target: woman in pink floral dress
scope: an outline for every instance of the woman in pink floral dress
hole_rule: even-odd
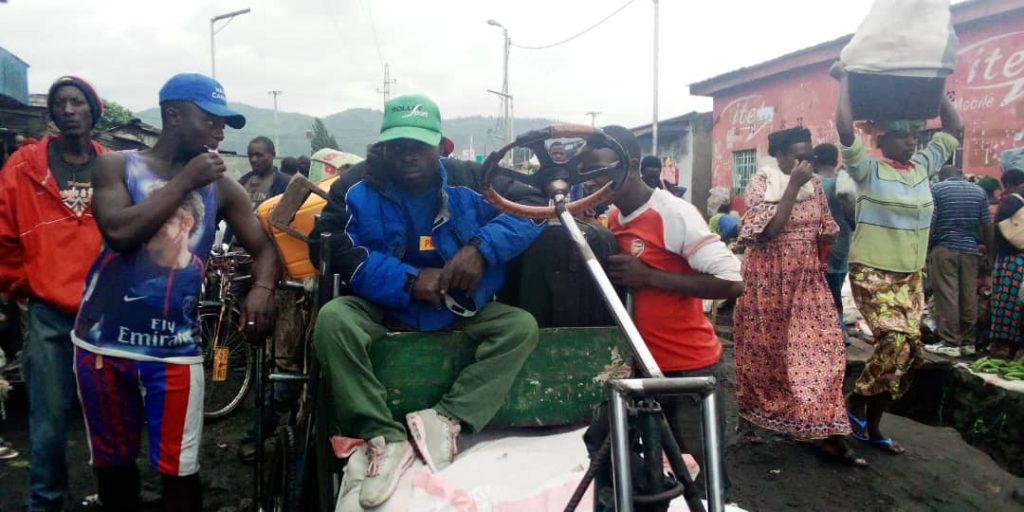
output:
[[[832,218],[819,180],[813,177],[810,162],[812,155],[809,130],[794,128],[769,134],[769,152],[779,163],[761,169],[751,180],[746,191],[747,211],[743,219],[740,240],[745,246],[743,276],[748,291],[737,302],[734,321],[737,397],[740,416],[754,425],[785,434],[797,440],[822,440],[821,448],[828,454],[857,466],[867,465],[846,443],[845,438],[851,432],[842,389],[846,361],[842,333],[835,321],[837,312],[825,279],[825,265],[819,258],[819,244],[830,244],[839,230]]]

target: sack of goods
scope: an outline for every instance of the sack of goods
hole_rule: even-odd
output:
[[[945,87],[945,78],[953,72],[956,62],[958,39],[951,25],[950,0],[876,0],[852,39],[842,51],[840,58],[848,73],[851,100],[854,118],[876,120],[903,119],[929,119],[938,115],[939,103]]]

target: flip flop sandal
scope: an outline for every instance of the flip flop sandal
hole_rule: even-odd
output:
[[[854,414],[850,411],[847,411],[847,415],[852,425],[857,427],[864,430],[867,426],[867,420],[861,419]]]
[[[876,439],[868,438],[865,442],[881,450],[894,455],[900,455],[906,452],[904,448],[896,443],[892,438],[887,437],[882,439]]]
[[[861,419],[851,412],[847,410],[847,415],[850,422],[852,431],[850,436],[860,441],[868,441],[869,438],[866,432],[867,428],[867,420]]]

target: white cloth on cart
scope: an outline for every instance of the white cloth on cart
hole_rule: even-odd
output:
[[[569,500],[587,468],[589,461],[582,439],[583,429],[553,432],[549,430],[517,429],[513,431],[485,432],[474,435],[480,440],[460,454],[452,465],[434,475],[418,459],[404,475],[393,497],[373,512],[533,512],[562,511]],[[362,510],[358,505],[358,486],[339,499],[335,512],[354,512]],[[576,510],[592,510],[592,487]],[[670,512],[684,512],[688,510],[682,498],[677,498],[671,505]],[[727,512],[744,512],[739,507],[726,506]]]

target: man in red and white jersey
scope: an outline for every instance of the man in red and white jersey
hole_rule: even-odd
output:
[[[643,338],[662,371],[670,377],[715,376],[720,381],[722,346],[703,310],[703,299],[726,299],[741,296],[744,290],[739,261],[716,234],[711,233],[705,220],[693,205],[665,190],[652,188],[643,181],[640,171],[640,149],[635,137],[628,129],[618,126],[607,126],[603,130],[621,145],[630,158],[628,173],[609,213],[609,227],[617,239],[621,254],[610,256],[607,270],[610,278],[617,286],[632,289],[634,296],[634,320]],[[703,465],[702,444],[699,437],[701,416],[696,397],[685,396],[660,400],[676,435]],[[618,157],[612,149],[602,148],[586,153],[580,164],[583,172],[616,165]],[[724,413],[719,409],[719,438],[723,439]],[[723,479],[728,497],[729,478],[723,473]]]

